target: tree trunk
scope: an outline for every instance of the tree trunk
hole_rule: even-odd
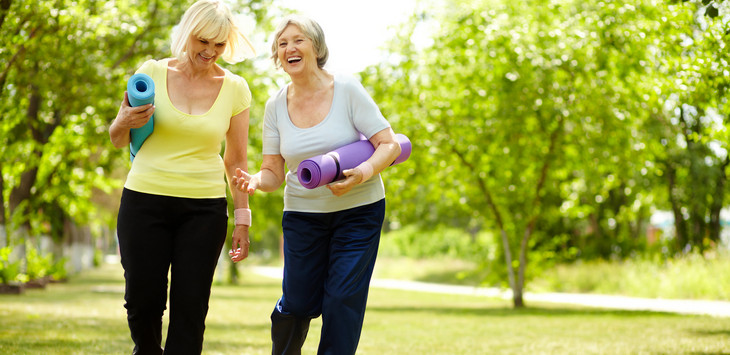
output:
[[[680,203],[675,196],[676,182],[676,172],[669,162],[666,165],[666,174],[668,182],[668,187],[669,199],[674,217],[675,235],[675,244],[678,251],[682,251],[689,241],[687,237],[687,224],[683,216]]]
[[[31,191],[36,182],[38,170],[37,166],[32,166],[32,167],[22,173],[21,172],[20,183],[11,192],[9,198],[9,204],[11,216],[17,213],[26,213],[23,211],[17,211],[23,201],[29,200],[31,196]],[[35,131],[34,126],[37,124],[40,110],[41,101],[41,97],[38,91],[37,87],[32,86],[27,115],[28,127],[31,132]],[[39,155],[40,153],[34,148],[32,154]]]
[[[6,215],[4,193],[4,183],[3,174],[0,168],[0,248],[7,246],[8,240],[7,242],[6,229],[7,231],[6,222]]]
[[[558,145],[564,121],[559,118],[557,127],[550,135],[550,141],[548,151],[545,155],[538,180],[534,192],[535,193],[532,205],[533,207],[531,216],[527,222],[523,236],[520,243],[518,273],[518,278],[513,288],[513,300],[515,308],[521,308],[525,307],[523,296],[525,281],[525,274],[529,244],[529,240],[536,225],[540,213],[542,202],[542,190],[546,184],[552,160]],[[509,269],[512,269],[511,264]]]
[[[704,252],[704,245],[703,241],[706,235],[704,234],[706,233],[705,210],[702,206],[695,205],[693,208],[695,209],[691,214],[692,227],[691,225],[692,233],[689,235],[690,243],[693,247],[699,248],[700,253]]]
[[[513,258],[512,256],[511,247],[506,229],[499,209],[492,197],[492,195],[484,179],[480,178],[477,173],[478,169],[470,161],[466,159],[465,155],[456,148],[456,146],[452,146],[452,151],[457,155],[464,165],[468,167],[474,174],[477,178],[477,184],[484,195],[488,205],[494,216],[498,229],[499,227],[504,254],[509,285],[511,290],[513,291],[514,305],[515,308],[520,308],[524,306],[522,299],[521,287],[517,291],[517,285],[515,279],[514,269],[512,265]]]
[[[721,174],[718,174],[716,182],[716,191],[713,195],[713,199],[710,208],[710,221],[708,227],[708,236],[710,240],[716,244],[720,242],[721,226],[720,214],[724,201],[724,192],[727,179],[726,170],[727,172],[727,167],[730,163],[730,156],[728,156],[720,167]]]
[[[517,300],[518,292],[516,291],[517,287],[515,280],[514,269],[512,265],[512,261],[513,259],[512,255],[508,236],[506,231],[502,228],[500,233],[503,247],[506,266],[508,276],[508,280],[510,288],[513,292],[513,298],[515,307],[522,307],[522,295],[519,291],[519,299],[520,305],[518,306]]]
[[[518,280],[514,290],[513,291],[513,298],[514,304],[516,308],[521,308],[525,306],[523,298],[524,289],[525,281],[525,273],[527,262],[528,242],[530,238],[532,233],[532,229],[530,225],[528,225],[523,236],[520,246],[519,262],[518,273]]]
[[[0,28],[2,28],[2,26],[6,17],[8,12],[11,5],[11,0],[1,0],[0,3]]]
[[[64,243],[64,256],[69,258],[70,273],[77,273],[93,267],[94,251],[91,233],[88,226],[79,226],[71,218],[65,218],[64,226],[65,232]]]

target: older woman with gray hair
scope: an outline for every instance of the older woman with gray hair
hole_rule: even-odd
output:
[[[173,58],[146,61],[136,72],[150,75],[157,89],[153,104],[131,107],[126,92],[118,113],[109,130],[112,143],[119,149],[130,143],[130,130],[144,125],[154,112],[154,130],[136,154],[124,186],[119,210],[117,228],[121,258],[126,284],[124,299],[128,322],[135,354],[162,354],[162,318],[167,302],[168,271],[171,275],[169,324],[164,353],[177,354],[201,354],[205,324],[214,271],[227,235],[228,217],[225,174],[231,182],[237,167],[246,167],[247,142],[251,93],[245,80],[216,64],[219,58],[233,64],[253,55],[254,49],[234,21],[229,8],[220,0],[199,0],[186,11],[173,35],[172,46]],[[232,238],[232,247],[240,258],[248,256],[250,215],[248,195],[231,187],[236,218]],[[220,157],[220,144],[224,139],[226,143],[224,156]]]
[[[291,16],[285,18],[277,28],[272,46],[272,60],[289,75],[291,82],[271,97],[266,104],[263,128],[263,161],[259,172],[251,175],[239,169],[236,173],[236,186],[252,195],[256,190],[275,191],[286,181],[283,215],[284,257],[283,294],[277,303],[271,316],[272,354],[300,354],[312,319],[322,315],[322,326],[318,354],[355,354],[362,329],[370,280],[372,275],[385,213],[385,191],[379,174],[400,155],[400,147],[389,124],[362,85],[353,76],[332,74],[323,68],[329,56],[323,31],[315,21],[305,17]],[[322,187],[307,189],[298,182],[296,169],[303,160],[332,150],[359,140],[362,133],[376,148],[371,157],[357,167],[344,171],[345,179]]]

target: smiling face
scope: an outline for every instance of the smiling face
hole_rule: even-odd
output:
[[[278,47],[277,52],[278,60],[285,72],[290,75],[294,75],[318,69],[317,56],[311,39],[306,36],[297,25],[290,24],[280,35],[277,42]]]
[[[203,68],[212,66],[224,52],[226,47],[226,42],[218,42],[194,36],[190,36],[187,51],[188,59],[192,65]]]

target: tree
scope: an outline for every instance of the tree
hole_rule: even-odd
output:
[[[33,234],[50,234],[59,242],[68,238],[68,225],[91,226],[102,224],[113,224],[115,212],[95,206],[93,198],[98,192],[110,193],[122,187],[114,174],[128,166],[128,152],[114,149],[109,142],[107,127],[115,116],[128,78],[145,59],[168,57],[170,32],[192,0],[170,3],[157,0],[127,0],[111,2],[92,0],[70,1],[34,1],[3,0],[0,4],[0,36],[3,42],[0,48],[0,138],[0,156],[2,160],[0,187],[3,207],[0,222],[9,223],[13,230],[33,230]],[[233,8],[268,27],[268,0],[253,0],[246,3],[236,3]],[[270,84],[248,61],[236,67],[249,80],[256,98],[265,95]]]
[[[81,224],[88,223],[94,209],[89,202],[93,188],[108,189],[112,186],[106,173],[112,170],[112,160],[106,148],[106,126],[118,103],[116,86],[108,83],[121,82],[128,69],[129,62],[155,52],[154,43],[166,27],[167,13],[180,11],[170,7],[161,7],[154,1],[137,3],[123,2],[115,4],[95,1],[66,2],[52,1],[29,2],[9,1],[8,14],[0,30],[3,39],[2,64],[0,113],[3,117],[3,192],[9,191],[8,212],[15,227],[24,226],[47,231],[52,235],[61,236],[66,221],[73,220]]]
[[[730,42],[730,5],[727,1],[691,0],[669,5],[670,13],[660,21],[662,37],[654,44],[657,51],[656,69],[657,75],[654,96],[662,109],[654,114],[651,121],[647,122],[646,128],[659,133],[659,139],[651,142],[656,153],[657,173],[664,179],[663,206],[670,208],[674,216],[675,235],[672,246],[674,251],[687,251],[695,249],[701,252],[719,244],[721,228],[720,212],[725,203],[728,189],[727,184],[730,162],[727,130],[730,123],[730,108],[728,104],[730,80],[727,67],[730,60],[727,49]]]
[[[644,164],[642,147],[634,136],[642,117],[648,115],[640,103],[643,87],[636,88],[631,84],[645,75],[644,63],[650,54],[643,32],[652,31],[652,22],[644,19],[658,11],[656,2],[648,1],[636,7],[628,4],[602,3],[595,4],[577,1],[528,2],[486,1],[445,2],[441,9],[421,12],[390,48],[393,62],[371,68],[363,76],[363,80],[392,121],[406,131],[416,144],[410,170],[396,170],[397,176],[409,183],[396,186],[399,202],[418,211],[424,224],[462,222],[461,218],[440,218],[464,212],[470,226],[491,229],[501,242],[506,274],[515,307],[524,307],[523,293],[530,251],[550,243],[549,224],[572,212],[584,219],[593,214],[596,228],[603,228],[603,221],[610,219],[625,221],[636,215],[645,216],[648,209],[630,209],[639,196],[627,187],[641,177],[635,168]],[[411,35],[429,27],[434,29],[427,45],[418,49],[411,40]],[[610,210],[603,207],[606,200],[613,201]],[[398,211],[396,218],[409,215]]]

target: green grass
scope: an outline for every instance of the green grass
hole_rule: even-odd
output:
[[[372,288],[358,354],[730,354],[730,318],[715,318],[703,316],[682,316],[673,314],[590,309],[542,304],[530,304],[530,308],[514,311],[508,301],[476,297],[410,292]],[[72,277],[68,283],[50,285],[44,290],[28,290],[22,295],[0,295],[0,354],[123,354],[131,352],[132,344],[129,338],[124,309],[122,272],[118,265],[107,265]],[[269,316],[274,303],[280,293],[280,281],[253,275],[243,266],[241,286],[214,285],[208,318],[204,354],[270,354]],[[317,319],[312,323],[303,354],[315,354],[321,321]]]

